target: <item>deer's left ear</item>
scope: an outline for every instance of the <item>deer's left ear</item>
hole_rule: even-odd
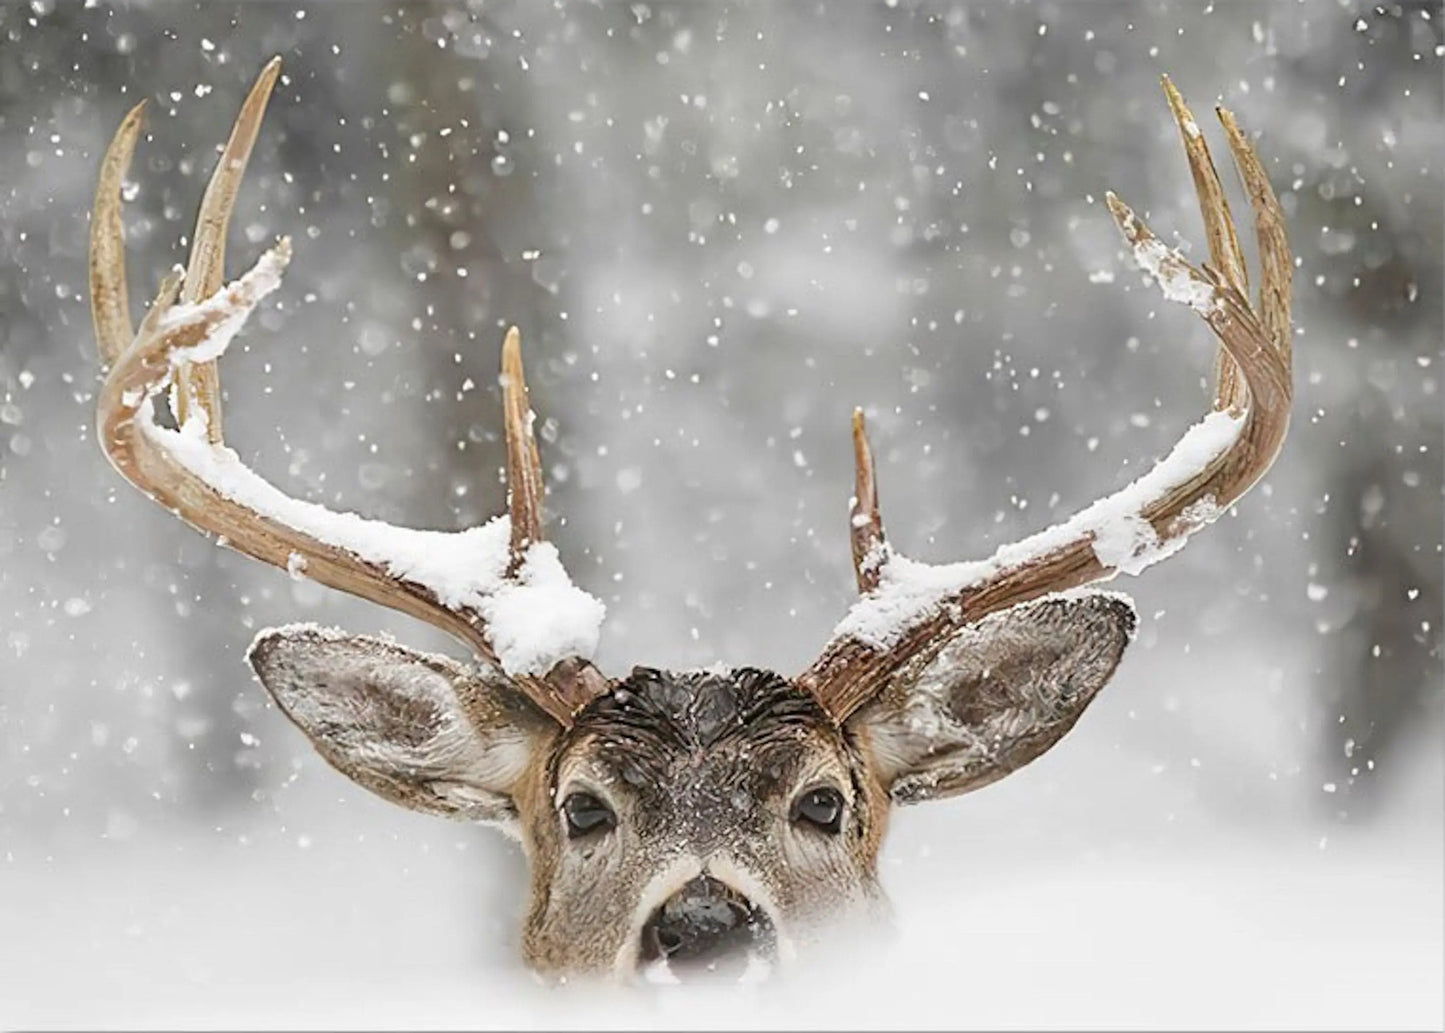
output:
[[[1050,597],[1001,611],[957,632],[919,673],[893,680],[877,699],[851,717],[847,725],[869,744],[885,787],[895,802],[908,803],[965,793],[996,781],[1042,754],[1061,739],[1112,675],[1135,628],[1135,613],[1129,600],[1111,592]]]

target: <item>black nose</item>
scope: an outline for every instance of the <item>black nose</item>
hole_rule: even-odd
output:
[[[759,953],[770,958],[775,937],[772,923],[762,910],[721,882],[708,876],[700,876],[687,883],[654,912],[643,929],[640,962],[645,964],[663,960],[675,974],[679,969],[716,972],[722,969],[745,968],[750,954]]]

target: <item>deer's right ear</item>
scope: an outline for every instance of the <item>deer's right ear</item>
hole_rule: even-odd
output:
[[[307,735],[324,758],[350,779],[387,800],[415,810],[467,820],[498,823],[511,832],[517,814],[512,792],[540,745],[558,726],[529,703],[500,669],[492,665],[467,668],[444,656],[422,654],[388,641],[305,625],[263,630],[249,649],[248,662],[285,714]]]
[[[873,703],[850,718],[849,726],[867,736],[879,775],[895,803],[909,803],[955,795],[982,787],[1022,767],[1056,744],[1072,727],[1115,670],[1135,628],[1135,614],[1129,600],[1115,594],[1100,592],[1048,597],[1000,611],[954,633],[925,668],[897,678]]]

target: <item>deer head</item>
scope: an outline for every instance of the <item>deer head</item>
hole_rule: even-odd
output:
[[[522,842],[533,869],[522,951],[539,971],[633,973],[650,963],[789,954],[824,922],[881,906],[876,861],[891,806],[962,794],[995,781],[1047,751],[1070,729],[1116,668],[1136,623],[1127,599],[1083,587],[1164,559],[1237,500],[1271,466],[1286,433],[1291,396],[1290,303],[1292,263],[1279,206],[1253,149],[1226,110],[1218,113],[1254,211],[1264,285],[1251,305],[1244,261],[1214,165],[1193,117],[1166,78],[1164,86],[1182,135],[1204,218],[1211,261],[1198,269],[1167,247],[1113,194],[1107,204],[1142,267],[1206,321],[1220,343],[1214,407],[1150,473],[1065,522],[976,562],[927,567],[897,554],[885,540],[864,417],[853,414],[856,482],[851,514],[852,561],[861,595],[812,666],[792,678],[750,667],[673,672],[640,667],[613,679],[591,665],[603,605],[572,585],[543,533],[543,482],[516,329],[501,346],[509,512],[481,527],[453,533],[402,529],[290,498],[249,471],[223,442],[216,361],[258,302],[277,285],[291,252],[284,238],[232,284],[222,286],[226,223],[280,63],[271,61],[245,101],[201,205],[187,271],[168,276],[137,330],[127,302],[119,189],[140,131],[143,103],[126,116],[103,160],[91,231],[91,293],[101,360],[110,366],[99,399],[99,440],[117,471],[164,507],[240,552],[434,624],[469,647],[468,664],[381,640],[303,625],[264,631],[248,659],[276,702],[334,768],[378,795],[414,810],[499,826]]]

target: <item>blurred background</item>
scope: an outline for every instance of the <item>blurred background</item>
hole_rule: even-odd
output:
[[[1442,12],[1439,3],[853,3],[81,4],[8,1],[0,9],[0,1013],[5,1025],[767,1025],[1440,1027],[1442,1016],[1441,540]],[[1136,597],[1142,629],[1112,685],[1057,750],[995,788],[898,813],[882,860],[898,932],[745,994],[540,992],[516,960],[525,862],[497,833],[413,815],[368,796],[328,768],[253,683],[242,656],[256,629],[303,618],[454,652],[434,630],[219,549],[129,488],[106,464],[91,429],[99,375],[87,301],[87,225],[100,153],[132,103],[153,102],[125,195],[134,311],[184,249],[213,158],[250,80],[273,53],[286,61],[231,227],[232,275],[282,232],[298,245],[290,273],[222,363],[229,443],[287,492],[393,522],[450,529],[481,523],[504,505],[496,364],[504,326],[522,327],[549,484],[550,530],[577,582],[607,602],[603,669],[747,662],[794,673],[811,659],[854,596],[847,540],[851,406],[869,413],[890,540],[919,560],[970,558],[1057,521],[1146,470],[1206,408],[1213,341],[1189,311],[1164,303],[1127,258],[1101,200],[1111,187],[1197,259],[1203,243],[1191,181],[1156,77],[1170,73],[1224,156],[1209,106],[1222,101],[1257,135],[1296,250],[1296,410],[1286,449],[1265,482],[1182,554],[1119,587]]]

